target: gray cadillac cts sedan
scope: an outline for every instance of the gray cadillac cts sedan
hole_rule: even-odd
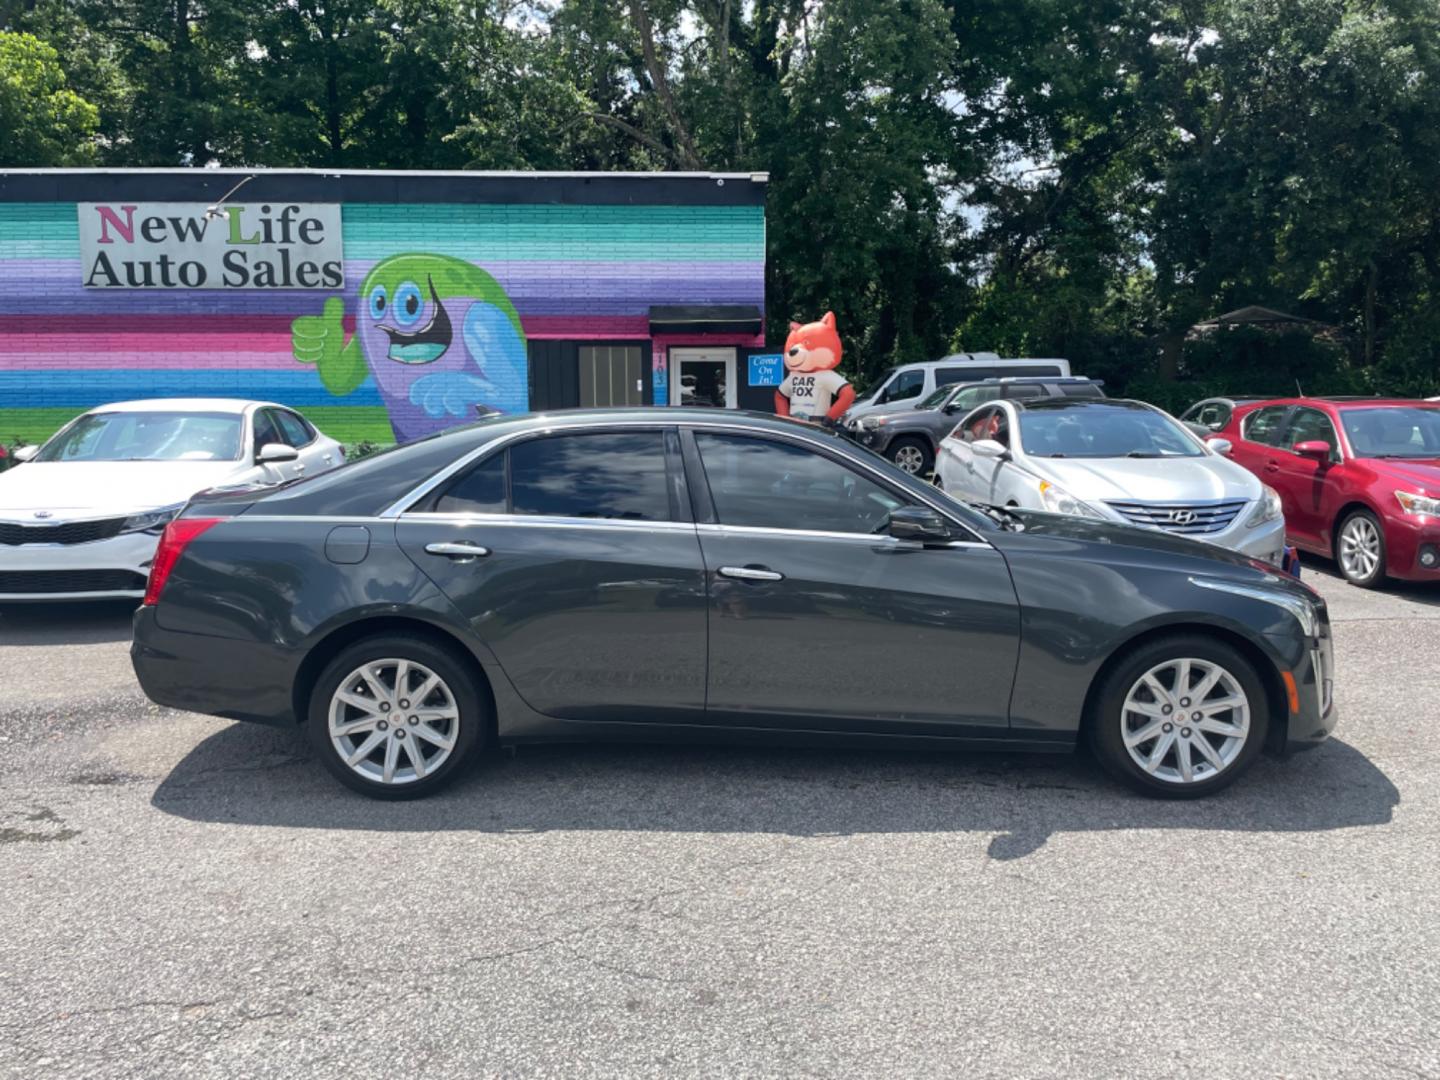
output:
[[[274,725],[304,724],[320,760],[347,786],[382,799],[433,793],[493,742],[592,739],[766,739],[1066,751],[1084,736],[1109,772],[1147,795],[1195,798],[1228,785],[1265,749],[1280,753],[1320,742],[1334,727],[1330,628],[1324,602],[1307,587],[1254,560],[1156,530],[1042,513],[987,511],[959,503],[849,442],[795,421],[718,410],[608,410],[492,418],[288,486],[200,495],[166,530],[135,625],[132,661],[147,695],[163,705]]]

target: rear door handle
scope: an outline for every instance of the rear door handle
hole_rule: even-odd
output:
[[[718,573],[722,576],[735,579],[754,581],[779,581],[784,579],[784,574],[761,567],[743,567],[723,566],[718,569]]]
[[[1276,461],[1270,459],[1265,466],[1265,470],[1268,472],[1278,472],[1280,467]]]
[[[429,554],[448,557],[459,560],[463,560],[490,555],[490,549],[467,541],[458,542],[434,542],[426,545],[425,550]]]

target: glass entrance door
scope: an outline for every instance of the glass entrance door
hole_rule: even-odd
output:
[[[728,408],[735,408],[737,399],[736,372],[736,354],[734,349],[670,349],[670,355],[673,367],[671,374],[671,405]]]

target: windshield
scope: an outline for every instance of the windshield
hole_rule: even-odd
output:
[[[209,461],[236,460],[241,456],[242,416],[229,413],[110,412],[83,416],[48,442],[34,458],[40,462],[161,461]]]
[[[942,386],[916,404],[916,409],[935,409],[939,407],[954,389],[957,384],[952,383]]]
[[[1032,457],[1071,458],[1122,458],[1200,457],[1205,453],[1201,446],[1167,415],[1139,406],[1110,405],[1079,401],[1057,407],[1042,405],[1019,410],[1019,429],[1022,448]]]
[[[1355,456],[1374,458],[1440,458],[1440,409],[1415,406],[1391,406],[1385,407],[1341,410],[1341,418]]]

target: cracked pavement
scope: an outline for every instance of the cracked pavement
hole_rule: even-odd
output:
[[[128,667],[128,610],[111,606],[0,612],[0,910],[0,1077],[253,1077],[817,1075],[1416,1077],[1440,1075],[1440,769],[1440,587],[1360,593],[1310,561],[1305,576],[1328,596],[1336,624],[1341,732],[1329,745],[1284,763],[1267,759],[1227,794],[1196,804],[1153,803],[1115,788],[1088,759],[965,754],[642,747],[550,747],[491,757],[443,796],[416,804],[373,804],[335,785],[297,735],[162,709],[144,700]]]

